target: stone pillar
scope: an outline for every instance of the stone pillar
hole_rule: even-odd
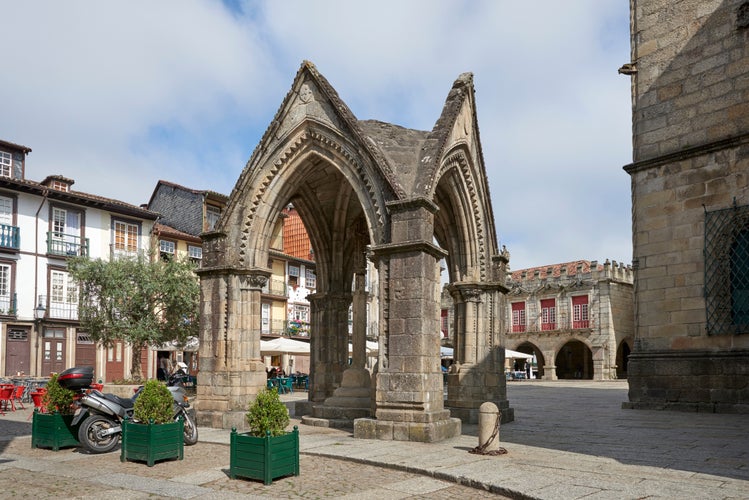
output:
[[[355,418],[367,417],[371,416],[371,380],[369,372],[365,367],[366,355],[366,304],[365,277],[363,273],[355,274],[353,301],[352,364],[343,371],[340,386],[334,390],[333,395],[325,399],[323,404],[312,405],[311,415],[302,417],[302,423],[311,425],[333,427],[339,427],[350,426]]]
[[[311,323],[310,327],[313,334],[310,338],[311,351],[309,400],[320,402],[333,395],[335,389],[340,386],[343,372],[348,364],[348,308],[351,301],[350,294],[321,293],[308,295],[311,311]]]
[[[556,372],[555,359],[555,353],[553,350],[543,351],[543,355],[546,362],[544,366],[544,374],[543,379],[553,381],[558,379]]]
[[[503,286],[497,283],[464,282],[451,284],[449,288],[456,302],[456,330],[460,333],[457,344],[458,348],[454,353],[454,363],[448,374],[448,389],[447,406],[453,415],[468,423],[478,423],[479,406],[487,400],[496,405],[501,411],[503,423],[514,420],[514,413],[507,400],[503,348],[500,344],[501,326],[500,308]]]
[[[246,429],[244,415],[248,404],[266,384],[264,363],[260,353],[261,314],[260,291],[267,280],[269,272],[262,270],[240,270],[228,268],[205,268],[200,270],[201,286],[200,371],[198,377],[196,408],[199,425],[221,428]]]
[[[443,405],[442,378],[440,367],[439,292],[439,260],[445,256],[445,252],[433,244],[433,217],[436,207],[429,200],[420,199],[388,203],[392,218],[392,243],[371,248],[373,255],[387,267],[387,273],[381,273],[379,281],[384,333],[381,342],[380,366],[376,376],[375,419],[361,418],[354,421],[354,436],[358,438],[370,438],[428,442],[437,441],[460,434],[461,426],[459,419],[453,419]]]
[[[352,368],[359,369],[364,369],[366,360],[366,324],[367,320],[366,313],[366,303],[367,299],[365,287],[365,273],[355,273],[352,314],[353,318],[352,345]]]

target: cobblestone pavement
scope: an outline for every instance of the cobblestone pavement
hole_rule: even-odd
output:
[[[278,479],[270,487],[250,480],[228,480],[228,430],[200,428],[200,444],[187,448],[184,461],[161,462],[152,468],[140,463],[119,464],[119,453],[91,456],[70,449],[58,452],[30,449],[30,425],[22,412],[0,418],[0,476],[4,495],[44,497],[139,498],[143,497],[218,498],[251,497],[302,498],[497,498],[490,493],[499,493],[511,498],[560,500],[637,499],[749,499],[749,415],[623,410],[620,403],[627,400],[627,381],[521,381],[508,383],[508,398],[515,411],[515,421],[500,427],[500,442],[508,454],[492,457],[467,453],[478,444],[475,425],[463,425],[463,435],[437,443],[420,443],[354,439],[350,431],[300,426],[301,476]]]
[[[300,475],[277,479],[268,487],[259,481],[240,479],[233,480],[228,477],[229,453],[227,444],[203,442],[185,449],[184,459],[158,462],[152,468],[141,462],[120,462],[118,451],[100,455],[90,455],[77,448],[68,448],[56,452],[48,449],[30,449],[30,423],[25,420],[28,411],[0,418],[0,476],[3,486],[0,494],[1,498],[100,498],[104,499],[139,498],[331,498],[354,499],[385,498],[391,499],[462,498],[499,498],[492,493],[419,474],[363,464],[359,462],[300,454]],[[316,433],[345,434],[331,429],[308,429]]]

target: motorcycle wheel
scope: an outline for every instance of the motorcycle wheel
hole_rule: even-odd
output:
[[[198,441],[198,430],[194,420],[191,417],[188,412],[183,412],[184,426],[184,444],[190,446],[196,444]]]
[[[113,427],[119,424],[101,415],[89,415],[81,424],[78,431],[78,437],[79,441],[86,449],[92,453],[105,453],[110,451],[116,447],[120,438],[120,433],[111,434],[101,437],[100,433]]]

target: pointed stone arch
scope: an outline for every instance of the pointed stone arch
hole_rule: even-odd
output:
[[[460,433],[460,418],[475,421],[480,404],[490,399],[501,407],[505,422],[511,418],[502,369],[501,308],[509,255],[499,253],[476,119],[472,77],[465,73],[455,82],[439,120],[431,132],[416,131],[381,122],[357,120],[313,64],[304,61],[284,101],[239,178],[215,232],[205,235],[201,288],[201,370],[197,406],[200,423],[219,427],[244,426],[243,417],[247,402],[265,386],[265,371],[260,355],[260,293],[271,272],[268,265],[270,240],[283,208],[292,202],[310,234],[317,266],[317,291],[309,297],[311,308],[311,418],[353,421],[355,436],[418,441],[440,440]],[[448,378],[448,401],[454,416],[444,407],[439,344],[439,261],[448,258],[452,294],[456,301],[456,361]],[[377,369],[372,374],[364,368],[366,308],[365,272],[374,269],[379,349]],[[348,366],[348,307],[353,307],[353,364]]]

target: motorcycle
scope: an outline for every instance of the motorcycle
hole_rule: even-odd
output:
[[[132,419],[135,402],[142,387],[138,388],[132,398],[122,398],[113,394],[105,394],[96,389],[90,389],[93,378],[93,367],[76,367],[63,371],[57,379],[63,387],[76,391],[77,410],[72,425],[78,425],[78,439],[82,446],[93,453],[105,453],[114,449],[119,442],[122,428],[121,423],[126,418]],[[198,442],[198,430],[193,415],[188,410],[190,404],[183,388],[178,385],[168,386],[174,401],[174,419],[183,418],[184,424],[184,445],[192,445]]]

